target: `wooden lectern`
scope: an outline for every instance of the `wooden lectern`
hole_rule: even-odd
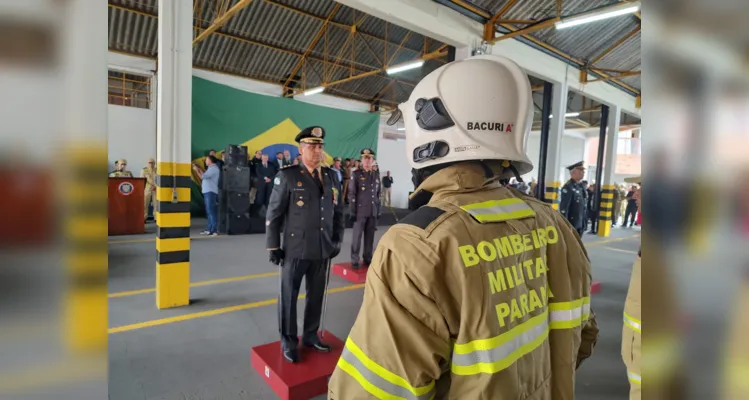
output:
[[[108,180],[108,231],[109,235],[118,235],[141,234],[145,232],[144,204],[144,193],[146,178],[140,178],[110,177]]]

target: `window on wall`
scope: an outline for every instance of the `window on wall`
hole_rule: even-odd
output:
[[[617,148],[617,154],[637,155],[641,155],[641,144],[639,136],[639,128],[634,130],[623,131],[619,133]]]
[[[150,109],[151,105],[151,84],[152,76],[139,75],[113,70],[109,70],[108,89],[108,104],[132,107]]]

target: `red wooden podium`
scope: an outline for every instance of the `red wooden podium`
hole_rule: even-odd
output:
[[[270,343],[252,348],[251,353],[251,365],[278,396],[283,400],[305,400],[327,393],[328,382],[342,353],[345,343],[326,330],[323,340],[332,347],[331,352],[327,353],[320,353],[300,345],[301,362],[294,364],[289,363],[282,357],[280,341]]]
[[[144,206],[144,200],[145,178],[110,177],[108,180],[108,231],[109,235],[118,235],[141,234],[145,232]]]
[[[351,282],[356,284],[360,284],[365,283],[368,269],[368,266],[361,265],[359,269],[353,269],[350,261],[343,263],[337,263],[332,266],[332,272],[337,275]]]

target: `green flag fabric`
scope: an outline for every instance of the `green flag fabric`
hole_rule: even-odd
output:
[[[264,151],[272,161],[278,151],[289,150],[293,159],[299,153],[294,138],[301,130],[309,126],[322,126],[325,130],[325,151],[328,162],[332,162],[332,157],[357,158],[362,148],[370,148],[376,151],[379,126],[379,114],[341,110],[304,103],[290,98],[274,97],[247,92],[193,76],[192,101],[192,160],[203,166],[203,159],[210,149],[221,151],[229,145],[247,145],[250,157],[258,150]],[[194,185],[191,198],[193,214],[204,214],[203,196],[197,176],[193,174]]]

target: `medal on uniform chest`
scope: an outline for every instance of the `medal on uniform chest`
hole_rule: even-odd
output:
[[[298,187],[301,187],[302,186],[302,182],[300,181],[298,181],[297,184]]]
[[[302,207],[304,204],[305,203],[301,200],[300,200],[296,203],[298,207]]]

